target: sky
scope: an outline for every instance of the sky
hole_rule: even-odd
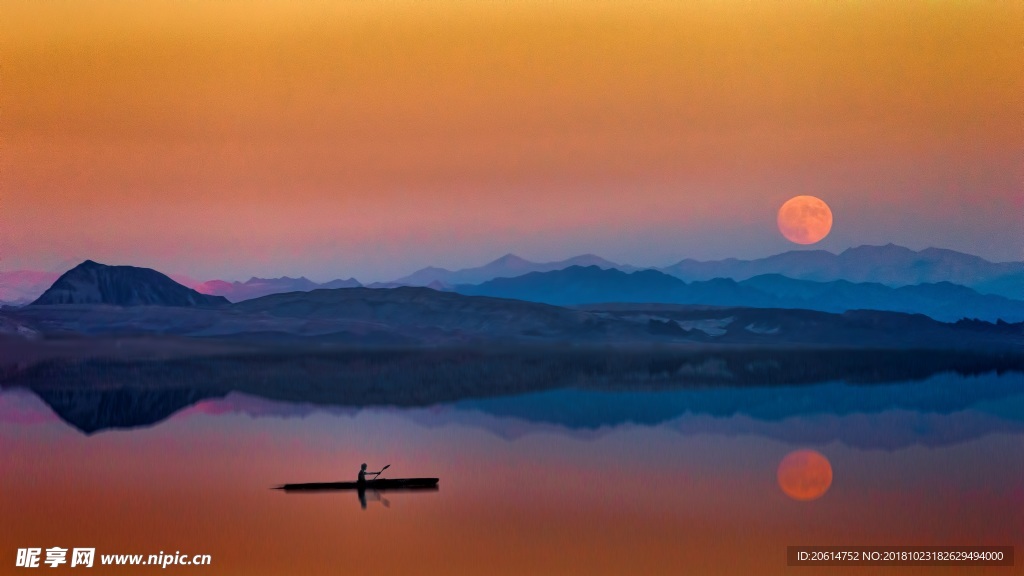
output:
[[[634,265],[666,265],[684,258],[760,257],[791,249],[828,249],[893,242],[914,248],[947,247],[997,261],[1024,259],[1024,2],[1006,1],[615,1],[502,1],[478,0],[307,2],[289,0],[5,1],[0,27],[0,270],[62,270],[82,260],[145,266],[202,279],[282,275],[386,281],[428,265],[456,268],[481,264],[509,252],[534,260],[555,260],[587,252]],[[776,228],[776,212],[786,199],[805,193],[827,201],[835,218],[830,236],[808,248],[789,243]]]

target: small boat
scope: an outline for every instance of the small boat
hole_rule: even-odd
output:
[[[367,490],[402,490],[437,489],[439,478],[408,478],[406,479],[384,479],[368,480],[361,484],[357,482],[298,483],[294,484],[286,484],[275,487],[275,489],[290,491]]]

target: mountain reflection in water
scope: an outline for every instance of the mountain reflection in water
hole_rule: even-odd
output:
[[[992,372],[971,375],[940,373],[915,381],[754,386],[688,386],[642,391],[569,387],[401,407],[287,401],[215,387],[144,388],[116,387],[68,390],[10,388],[0,395],[0,443],[6,468],[0,483],[2,513],[0,573],[13,573],[17,547],[96,546],[98,553],[151,553],[168,549],[211,554],[220,574],[333,574],[350,571],[432,574],[788,573],[784,553],[787,545],[1015,545],[1020,553],[1024,527],[1024,375]],[[286,497],[270,488],[277,483],[354,480],[360,462],[391,463],[392,477],[439,476],[445,488],[426,497],[366,493],[366,511],[357,494],[332,492]],[[813,450],[829,462],[830,484],[805,502],[786,495],[776,478],[782,461],[796,450]],[[900,573],[963,573],[934,568],[899,568]]]

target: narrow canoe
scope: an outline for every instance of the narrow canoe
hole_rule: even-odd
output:
[[[287,491],[341,490],[371,489],[376,490],[399,489],[421,489],[436,488],[439,481],[439,478],[410,478],[406,479],[389,479],[369,480],[361,485],[356,482],[301,483],[293,484],[285,484],[275,488]]]

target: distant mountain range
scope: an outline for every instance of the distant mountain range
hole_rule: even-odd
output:
[[[109,266],[87,260],[60,276],[32,305],[97,304],[105,304],[121,306],[161,306],[174,307],[197,306],[219,306],[229,304],[223,297],[206,295],[181,285],[165,275],[152,269],[129,266]]]
[[[232,304],[222,296],[205,295],[184,286],[155,270],[128,266],[108,266],[87,260],[64,274],[32,304],[21,309],[16,318],[27,319],[30,325],[0,314],[0,334],[27,338],[58,331],[93,335],[112,334],[135,335],[146,334],[215,337],[246,335],[270,340],[316,337],[362,345],[395,345],[466,342],[481,340],[532,340],[555,338],[578,340],[608,340],[602,323],[591,313],[530,302],[467,296],[420,287],[401,287],[393,289],[346,288],[297,291],[269,295]],[[629,330],[643,338],[646,328],[629,325]]]
[[[1024,317],[1024,302],[987,295],[945,281],[900,287],[845,281],[813,282],[769,273],[738,281],[720,278],[689,283],[659,271],[576,266],[459,286],[452,292],[421,287],[324,289],[306,279],[250,280],[237,290],[264,290],[268,284],[301,289],[231,303],[222,296],[202,294],[153,269],[84,262],[60,276],[32,305],[0,309],[0,387],[31,388],[64,419],[87,433],[108,428],[148,425],[204,398],[219,397],[237,389],[269,398],[344,405],[429,405],[460,400],[580,386],[649,390],[685,386],[757,386],[831,381],[884,382],[920,379],[947,372],[975,375],[993,371],[1024,371],[1024,322],[940,321],[924,315],[875,310],[819,311],[802,308],[911,307],[939,317]],[[710,412],[728,404],[733,399],[707,395]],[[654,419],[663,418],[660,402],[645,405]],[[672,408],[693,410],[689,398]],[[601,410],[619,405],[610,399]]]
[[[550,272],[535,272],[512,278],[498,278],[476,285],[458,285],[455,290],[464,294],[518,299],[564,306],[603,303],[656,303],[748,307],[804,309],[834,312],[862,309],[924,314],[942,321],[954,321],[964,318],[1013,322],[1024,321],[1024,302],[993,295],[983,295],[969,288],[946,282],[905,286],[894,288],[877,283],[855,283],[843,280],[824,282],[798,280],[775,274],[761,275],[742,281],[719,278],[689,283],[655,270],[645,270],[628,273],[619,270],[575,266]]]
[[[900,294],[919,306],[929,298],[937,310],[953,296],[966,310],[975,299],[979,306],[1000,298],[977,295],[966,288],[945,284],[898,288],[847,283],[817,284],[778,277],[760,277],[741,282],[722,279],[689,283],[653,270],[631,272],[579,266],[459,287],[465,294],[415,287],[321,289],[275,294],[231,304],[223,297],[200,294],[151,269],[104,265],[87,261],[62,275],[33,305],[0,312],[0,337],[48,346],[49,335],[75,333],[85,336],[165,336],[227,339],[271,345],[317,342],[359,347],[547,343],[579,344],[704,343],[756,346],[825,346],[901,348],[1018,348],[1024,341],[1024,324],[971,321],[943,323],[926,316],[882,311],[847,312],[840,315],[803,309],[787,310],[781,303],[826,305],[838,290],[843,302],[876,298],[884,303]],[[569,308],[536,301],[579,304],[613,302],[589,307]],[[184,348],[207,345],[193,342]],[[78,351],[90,347],[84,341]]]
[[[687,281],[709,280],[715,278],[729,278],[739,281],[766,274],[779,274],[793,279],[823,282],[842,280],[853,282],[870,282],[893,286],[948,282],[974,288],[981,292],[1000,295],[1011,298],[1024,299],[1024,262],[994,263],[979,257],[945,249],[929,248],[917,251],[891,244],[883,246],[862,246],[848,249],[838,254],[817,250],[792,251],[761,259],[747,260],[730,259],[704,262],[687,259],[659,270]]]
[[[197,286],[196,290],[202,293],[211,295],[222,296],[232,302],[237,302],[274,294],[292,292],[306,292],[317,289],[326,289],[359,287],[363,285],[352,277],[346,280],[337,279],[324,283],[316,283],[304,277],[292,278],[286,276],[278,278],[260,278],[254,277],[245,282],[229,282],[221,280],[208,281]]]
[[[617,264],[591,254],[582,255],[560,261],[541,263],[529,261],[512,254],[508,254],[482,266],[453,271],[442,268],[430,267],[422,269],[410,275],[393,281],[388,285],[435,286],[454,286],[460,284],[474,284],[497,278],[518,276],[532,272],[542,272],[562,269],[572,266],[594,266],[629,271],[638,270],[633,266]]]
[[[930,248],[918,251],[890,244],[883,246],[862,246],[849,249],[837,254],[821,250],[797,250],[755,260],[728,259],[713,261],[686,259],[669,266],[653,269],[689,282],[724,278],[740,281],[767,274],[782,275],[793,279],[826,282],[841,280],[857,283],[876,283],[894,287],[928,283],[946,282],[970,287],[983,294],[993,294],[1024,301],[1024,262],[994,263],[979,257],[945,249]],[[535,263],[510,254],[483,266],[455,271],[430,267],[381,286],[442,284],[438,288],[463,284],[478,284],[492,279],[515,277],[534,272],[547,272],[575,266],[592,266],[629,272],[642,269],[635,266],[614,263],[593,255],[586,255],[555,262]]]
[[[836,254],[820,250],[796,250],[756,260],[729,259],[714,261],[685,260],[662,268],[642,268],[656,270],[689,282],[725,278],[739,281],[770,274],[785,276],[793,279],[826,282],[841,280],[857,283],[876,283],[891,287],[947,282],[968,287],[982,294],[998,295],[1024,301],[1024,262],[993,263],[979,257],[950,250],[931,248],[918,251],[890,244],[885,246],[861,246]],[[429,267],[393,281],[366,284],[371,288],[392,288],[402,286],[423,286],[447,291],[458,285],[483,283],[496,278],[510,278],[534,272],[548,272],[575,266],[588,266],[632,272],[643,269],[632,265],[615,263],[591,254],[583,255],[555,262],[534,262],[509,254],[482,266],[457,270]],[[223,296],[233,302],[279,293],[327,288],[356,287],[363,285],[353,278],[317,283],[305,278],[251,278],[245,282],[217,280],[198,282],[182,276],[170,275],[177,281],[202,293]],[[24,304],[38,297],[59,275],[53,273],[30,271],[0,272],[0,303]]]
[[[947,282],[892,287],[879,283],[856,283],[844,280],[822,282],[796,279],[777,274],[765,274],[739,281],[725,278],[688,282],[656,270],[625,271],[613,268],[575,265],[560,269],[489,280],[476,285],[466,284],[441,288],[469,296],[485,296],[564,306],[574,306],[603,303],[650,303],[740,307],[802,309],[835,312],[860,309],[924,314],[940,321],[954,321],[964,318],[1012,322],[1024,321],[1024,301],[983,294],[969,288]],[[127,266],[108,266],[87,260],[58,278],[33,304],[112,304],[122,306],[222,306],[232,301],[247,302],[275,294],[294,295],[289,301],[303,300],[301,294],[360,285],[354,278],[319,284],[304,278],[251,279],[244,283],[208,282],[195,291],[154,270]],[[524,261],[505,257],[489,270],[520,268]],[[377,298],[369,288],[345,301],[364,304]],[[323,302],[323,295],[307,298],[307,302]],[[435,290],[441,281],[434,279]],[[482,274],[478,268],[472,274]]]
[[[679,279],[655,270],[642,270],[630,273],[593,266],[574,266],[564,269],[547,272],[534,272],[511,278],[498,278],[476,285],[458,285],[455,290],[463,294],[517,299],[563,306],[572,306],[584,304],[625,302],[630,303],[682,303],[718,306],[731,305],[743,300],[748,306],[763,307],[774,303],[775,299],[754,289],[742,286],[731,280],[717,279],[706,282],[689,284]]]

